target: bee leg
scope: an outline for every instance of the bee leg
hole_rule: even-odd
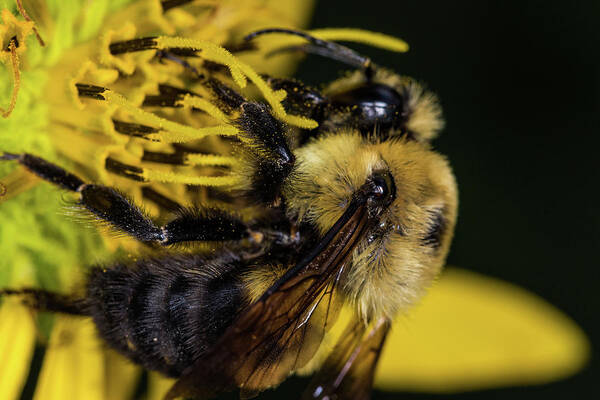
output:
[[[267,204],[276,204],[280,196],[281,188],[285,180],[293,170],[295,163],[295,157],[290,148],[289,141],[284,124],[271,115],[268,106],[259,103],[247,102],[241,105],[242,112],[236,122],[240,132],[240,137],[249,145],[244,147],[244,156],[251,166],[249,179],[251,183],[247,195],[254,200]]]
[[[287,95],[283,102],[284,107],[289,112],[309,117],[315,117],[315,110],[327,102],[326,98],[316,89],[308,86],[298,80],[282,78],[275,78],[263,74],[262,76],[273,90],[285,90]],[[239,109],[247,100],[233,89],[225,84],[213,78],[208,78],[205,85],[210,89],[218,101],[221,108],[228,110]]]
[[[38,311],[43,311],[56,312],[74,315],[89,315],[85,300],[76,298],[69,296],[51,292],[40,289],[28,288],[22,289],[6,289],[0,290],[0,298],[4,296],[20,296],[24,298],[24,303],[29,307]]]
[[[0,160],[16,160],[32,172],[43,179],[47,180],[67,190],[73,191],[77,191],[84,183],[81,179],[59,167],[44,160],[38,157],[32,156],[28,154],[22,154],[4,153],[0,158]]]
[[[101,220],[141,241],[148,242],[154,241],[164,245],[185,241],[215,241],[240,240],[248,236],[249,230],[241,220],[221,210],[211,209],[199,211],[193,210],[181,210],[180,215],[162,227],[156,225],[144,213],[122,194],[110,187],[85,183],[78,177],[53,164],[38,157],[27,154],[15,154],[5,153],[0,160],[17,160],[29,170],[40,177],[63,188],[80,194],[80,204]]]
[[[242,138],[250,142],[255,153],[268,158],[273,162],[279,165],[286,164],[293,164],[295,160],[290,148],[286,135],[286,130],[284,124],[272,115],[268,106],[261,103],[249,101],[236,91],[220,81],[211,78],[207,80],[206,84],[220,103],[219,105],[227,111],[236,109],[240,111],[240,114],[234,123],[240,128]]]
[[[259,36],[275,33],[294,35],[301,37],[308,41],[308,44],[292,45],[277,49],[268,54],[267,57],[279,53],[292,51],[318,55],[324,57],[341,62],[350,66],[362,69],[369,75],[372,68],[372,61],[367,57],[362,55],[347,47],[338,44],[334,42],[317,38],[306,32],[285,28],[267,28],[250,33],[243,38],[244,42],[248,42]]]
[[[271,114],[270,109],[267,105],[246,100],[243,96],[225,84],[215,79],[208,79],[206,85],[212,92],[218,102],[221,109],[230,114],[235,110],[239,110],[239,114],[234,123],[239,129],[239,135],[244,143],[245,153],[253,167],[251,190],[248,191],[248,195],[258,202],[272,204],[279,197],[280,189],[284,181],[291,172],[295,163],[295,157],[290,148],[290,142],[285,125]]]

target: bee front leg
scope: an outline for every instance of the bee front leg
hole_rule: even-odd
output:
[[[163,226],[158,226],[124,195],[113,188],[105,186],[86,183],[75,175],[41,158],[28,154],[17,154],[5,153],[0,160],[15,160],[40,177],[65,189],[80,194],[80,205],[88,210],[101,220],[106,222],[112,227],[124,232],[141,241],[148,242],[157,242],[162,245],[168,245],[179,242],[188,241],[219,241],[240,240],[248,236],[250,229],[238,218],[221,210],[216,209],[198,210],[181,210],[179,216]]]

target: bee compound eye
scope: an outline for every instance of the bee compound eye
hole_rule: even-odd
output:
[[[389,190],[389,189],[385,180],[381,177],[374,177],[373,180],[373,190],[372,192],[374,196],[380,198],[384,197],[388,194]]]
[[[395,185],[392,177],[388,172],[383,174],[378,174],[373,176],[371,181],[372,185],[371,192],[372,197],[381,200],[391,198],[395,195]]]

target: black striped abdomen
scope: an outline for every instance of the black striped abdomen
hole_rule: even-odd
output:
[[[237,277],[240,271],[240,263],[230,257],[219,257],[208,259],[195,255],[185,255],[144,260],[130,266],[119,265],[109,268],[93,268],[89,276],[86,302],[100,334],[107,343],[134,361],[152,370],[156,370],[171,376],[178,376],[197,359],[205,353],[235,317],[243,302],[242,286]]]

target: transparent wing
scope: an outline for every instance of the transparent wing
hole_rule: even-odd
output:
[[[248,307],[226,331],[210,352],[186,371],[167,395],[167,400],[182,396],[195,396],[201,398],[210,398],[223,391],[241,388],[244,394],[249,395],[279,384],[291,373],[306,364],[315,354],[325,333],[337,316],[341,303],[336,290],[346,260],[364,233],[367,219],[366,209],[363,203],[349,206],[344,214],[310,253],[266,291],[258,301]]]
[[[390,326],[388,321],[381,319],[365,336],[366,326],[361,320],[354,320],[349,323],[332,353],[327,359],[320,370],[314,377],[303,395],[302,400],[350,399],[365,400],[369,399],[373,383],[375,369]]]

